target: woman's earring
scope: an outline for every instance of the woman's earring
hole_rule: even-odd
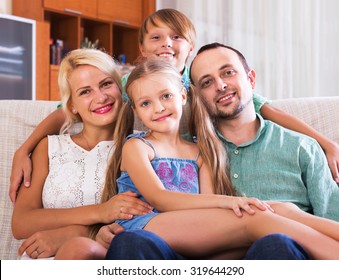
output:
[[[73,114],[77,114],[78,113],[76,109],[73,108],[72,111]]]

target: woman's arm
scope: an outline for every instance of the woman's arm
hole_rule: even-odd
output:
[[[329,166],[333,177],[336,182],[339,183],[339,145],[335,142],[328,138],[323,135],[298,118],[284,112],[265,103],[261,108],[260,114],[266,119],[270,120],[286,128],[302,133],[311,137],[315,139],[320,145],[323,149],[326,155]]]
[[[28,255],[32,257],[32,253],[38,248],[39,258],[45,258],[49,257],[54,256],[63,243],[72,238],[80,236],[88,237],[89,233],[89,226],[72,225],[70,226],[62,227],[57,229],[41,231],[35,233],[26,239],[21,245],[18,250],[19,257],[25,252]]]
[[[32,163],[33,167],[32,180],[32,188],[20,188],[16,204],[15,202],[12,220],[12,227],[13,235],[18,239],[22,239],[27,238],[36,232],[41,231],[55,229],[71,225],[90,225],[98,223],[110,223],[117,219],[131,219],[133,215],[142,215],[151,211],[149,205],[138,199],[135,194],[127,193],[116,196],[104,203],[97,205],[79,206],[81,207],[59,209],[43,208],[42,201],[42,192],[45,180],[49,172],[48,168],[49,164],[48,155],[48,139],[44,138],[37,146],[32,155]],[[121,206],[125,210],[121,214]]]
[[[23,186],[29,187],[31,182],[31,174],[32,170],[31,161],[29,156],[39,142],[41,140],[48,135],[58,134],[61,127],[65,120],[65,116],[62,109],[58,109],[45,118],[35,129],[32,133],[27,139],[17,150],[14,155],[12,165],[12,169],[10,179],[10,186],[9,195],[12,202],[15,202],[16,198],[17,191],[23,179]]]
[[[241,216],[240,208],[246,211],[250,214],[254,214],[254,210],[250,208],[249,204],[253,204],[262,210],[266,210],[266,204],[258,200],[253,198],[237,197],[233,197],[221,195],[216,195],[211,193],[207,194],[192,194],[180,192],[175,192],[166,190],[158,176],[156,174],[150,162],[149,157],[148,150],[143,142],[137,139],[131,139],[124,144],[122,155],[122,168],[127,171],[134,184],[147,201],[159,211],[164,212],[177,210],[211,208],[224,208],[233,209],[236,214]],[[205,189],[212,189],[211,186],[204,186]],[[204,180],[204,184],[208,182],[208,180]]]

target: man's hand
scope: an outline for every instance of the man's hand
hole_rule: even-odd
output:
[[[124,228],[119,225],[115,223],[113,223],[108,225],[102,226],[96,236],[96,241],[106,248],[107,249],[108,249],[112,241],[112,240],[115,236],[116,235],[121,232],[124,231]]]

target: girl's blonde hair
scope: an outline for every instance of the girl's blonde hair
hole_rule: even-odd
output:
[[[156,74],[160,74],[170,79],[174,86],[176,86],[179,92],[183,87],[180,74],[175,67],[169,63],[159,59],[148,59],[137,66],[131,73],[126,83],[125,101],[120,112],[117,122],[114,137],[116,145],[114,153],[109,163],[104,189],[102,197],[102,203],[108,200],[117,193],[117,184],[116,180],[119,178],[122,153],[122,148],[126,138],[129,134],[133,133],[134,121],[134,113],[132,109],[134,105],[129,88],[133,82],[144,77]],[[212,123],[205,108],[196,94],[193,94],[190,99],[191,105],[190,132],[198,137],[198,144],[200,152],[212,175],[216,194],[221,194],[234,195],[235,191],[229,178],[228,173],[226,153],[225,149],[216,134]]]
[[[66,120],[61,128],[60,133],[67,133],[74,123],[82,120],[79,114],[73,114],[71,109],[72,105],[72,96],[71,87],[69,82],[69,78],[72,72],[80,66],[84,65],[88,65],[93,66],[97,68],[104,73],[113,78],[119,89],[122,93],[122,88],[120,75],[118,74],[117,67],[113,59],[110,55],[99,50],[93,49],[75,49],[68,53],[63,59],[60,65],[58,79],[58,83],[61,97],[62,107],[66,115]]]
[[[152,24],[152,25],[157,27],[156,20],[158,20],[167,25],[169,28],[185,38],[194,48],[195,44],[196,38],[196,33],[195,28],[193,24],[186,15],[174,9],[161,9],[146,17],[140,29],[139,34],[139,45],[143,45],[145,36],[148,32],[147,27],[148,23]]]
[[[209,115],[207,110],[200,97],[195,91],[194,87],[190,86],[189,96],[189,100],[191,112],[190,116],[189,125],[190,134],[196,136],[198,147],[205,164],[208,166],[214,186],[214,193],[224,195],[235,196],[237,193],[231,182],[228,164],[226,149],[216,133],[214,124]]]
[[[120,175],[120,167],[122,154],[122,150],[126,137],[133,132],[134,124],[134,113],[132,107],[134,107],[134,103],[129,88],[133,82],[142,78],[158,73],[163,75],[169,79],[177,88],[179,93],[183,87],[181,80],[181,76],[177,69],[169,63],[157,58],[150,58],[137,65],[135,69],[129,75],[126,85],[126,90],[123,94],[124,102],[118,118],[114,135],[115,143],[115,149],[111,159],[107,170],[106,179],[102,197],[102,202],[109,200],[113,195],[117,194],[117,187],[116,180]]]

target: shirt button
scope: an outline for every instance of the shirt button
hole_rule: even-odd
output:
[[[239,176],[239,175],[235,173],[233,176],[236,180]]]
[[[239,154],[239,152],[240,151],[236,150],[235,149],[234,154],[238,155],[236,154]]]

